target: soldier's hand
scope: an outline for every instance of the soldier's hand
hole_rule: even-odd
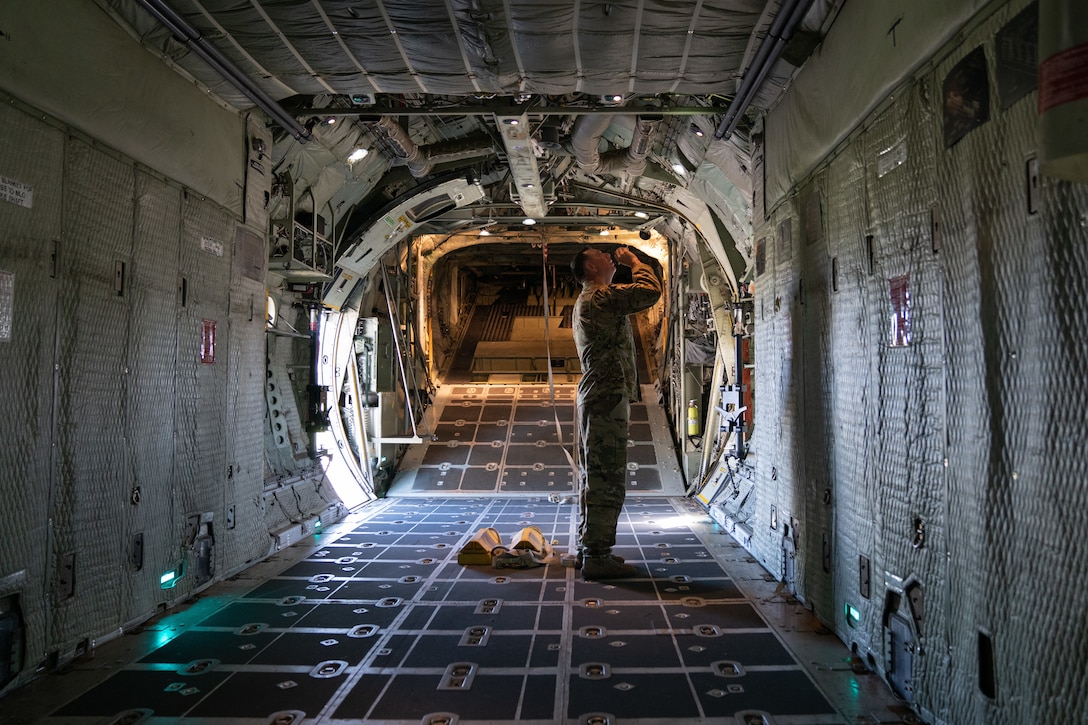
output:
[[[636,263],[638,258],[636,256],[628,247],[618,247],[613,255],[616,262],[629,267]]]

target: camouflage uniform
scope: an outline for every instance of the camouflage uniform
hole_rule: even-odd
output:
[[[629,315],[651,307],[660,297],[663,287],[651,267],[639,261],[632,266],[632,282],[628,284],[597,285],[586,281],[574,307],[573,318],[574,337],[581,363],[582,373],[578,388],[578,405],[581,442],[580,461],[582,467],[580,537],[583,552],[589,556],[608,555],[615,542],[617,523],[625,496],[625,487],[630,401],[638,398],[634,342]]]

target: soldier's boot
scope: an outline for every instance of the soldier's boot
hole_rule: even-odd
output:
[[[575,568],[580,570],[584,564],[584,560],[588,555],[584,554],[583,552],[579,552],[576,561]],[[608,554],[611,558],[620,563],[624,563],[625,558],[621,556],[613,554]]]
[[[594,580],[628,578],[636,577],[639,573],[638,569],[633,566],[606,554],[607,555],[587,555],[582,566],[582,575],[584,580]]]

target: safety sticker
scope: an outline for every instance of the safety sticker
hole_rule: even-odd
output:
[[[1047,58],[1039,65],[1039,82],[1038,105],[1039,113],[1043,113],[1057,106],[1083,99],[1088,97],[1088,42],[1066,49]]]
[[[6,201],[15,204],[28,208],[32,208],[33,198],[33,188],[32,186],[4,176],[0,176],[0,200]]]

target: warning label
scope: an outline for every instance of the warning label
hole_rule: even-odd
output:
[[[28,208],[32,208],[33,198],[33,187],[29,185],[0,175],[0,200],[19,205]]]
[[[1070,48],[1055,54],[1044,60],[1039,67],[1038,112],[1043,113],[1055,107],[1088,97],[1088,42]]]

